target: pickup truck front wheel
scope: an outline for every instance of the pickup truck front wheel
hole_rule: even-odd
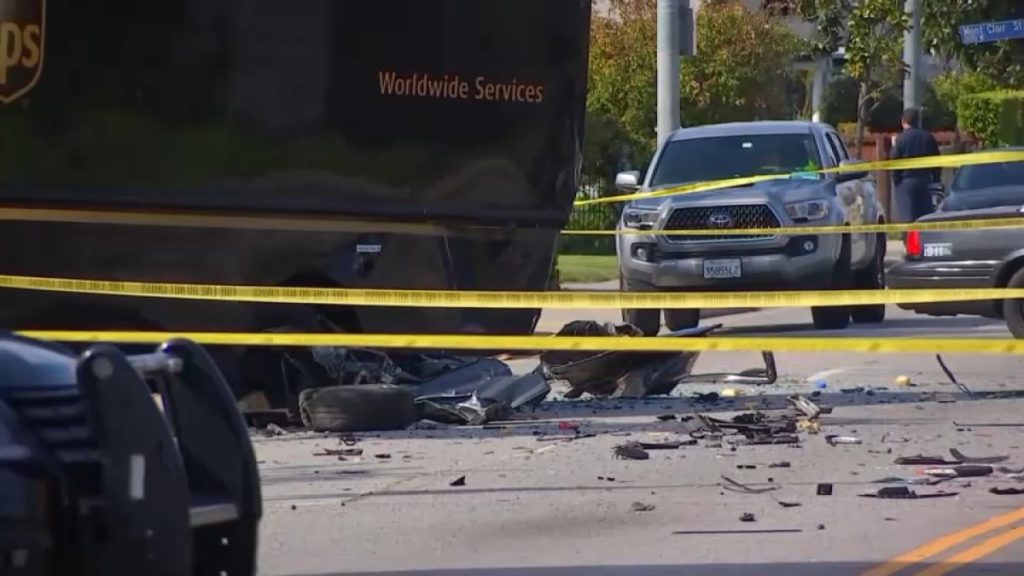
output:
[[[700,321],[700,309],[664,309],[664,314],[665,324],[669,331],[676,331],[690,329],[698,326]]]
[[[646,336],[656,336],[660,330],[661,320],[661,311],[657,309],[622,309],[622,318],[624,322],[631,324],[637,328]],[[629,292],[628,286],[620,273],[620,292]]]
[[[855,273],[855,288],[866,290],[885,290],[885,257],[886,239],[883,235],[878,238],[872,263],[865,269]],[[873,304],[853,307],[851,314],[854,323],[883,323],[886,313],[886,306],[882,304]]]
[[[851,308],[844,306],[819,306],[812,308],[812,318],[815,329],[822,330],[840,330],[848,327],[851,320]],[[853,282],[853,276],[851,268],[851,256],[850,241],[848,237],[844,235],[840,256],[834,266],[831,281],[831,289],[836,290],[849,289]]]

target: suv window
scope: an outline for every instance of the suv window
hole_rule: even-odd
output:
[[[997,163],[970,165],[962,167],[957,173],[952,183],[951,189],[955,192],[966,192],[988,188],[1006,186],[1019,186],[1024,187],[1024,162],[1005,162]]]
[[[788,174],[818,170],[823,166],[813,134],[807,133],[792,134],[765,134],[710,137],[671,141],[665,147],[659,158],[650,182],[651,187],[678,185],[695,182],[768,174]]]
[[[828,132],[827,135],[829,142],[832,147],[836,152],[838,161],[847,160],[849,159],[848,152],[841,138],[835,132]]]
[[[831,138],[831,134],[825,133],[826,151],[829,155],[831,160],[831,165],[838,165],[841,157],[833,139]]]

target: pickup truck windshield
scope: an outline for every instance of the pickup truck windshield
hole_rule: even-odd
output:
[[[821,164],[813,136],[808,134],[769,134],[711,137],[680,140],[669,142],[659,160],[650,183],[650,187],[662,187],[704,181],[768,174],[785,174],[820,170]]]
[[[956,193],[977,191],[995,187],[1014,186],[1024,186],[1024,162],[1005,162],[1001,163],[982,164],[965,166],[959,170],[950,188]]]

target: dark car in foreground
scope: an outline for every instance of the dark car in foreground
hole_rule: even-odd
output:
[[[907,233],[904,239],[906,254],[903,261],[887,272],[888,287],[925,289],[955,288],[1024,287],[1024,227],[999,229],[914,231]],[[918,222],[1020,217],[1024,226],[1024,162],[1008,162],[965,166],[960,169],[953,180],[948,192],[938,205],[936,212],[920,218]],[[901,304],[900,308],[934,316],[973,315],[1005,319],[1012,334],[1018,338],[1024,338],[1024,301],[1019,300],[978,301]]]

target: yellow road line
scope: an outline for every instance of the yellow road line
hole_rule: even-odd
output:
[[[955,570],[991,554],[1024,537],[1024,527],[1016,526],[1010,530],[990,538],[949,558],[922,571],[918,572],[915,576],[943,576]]]
[[[1011,512],[991,518],[985,521],[961,530],[938,538],[924,544],[915,549],[895,557],[876,567],[862,574],[861,576],[891,576],[909,566],[941,553],[967,541],[1024,519],[1024,508],[1020,508]]]

